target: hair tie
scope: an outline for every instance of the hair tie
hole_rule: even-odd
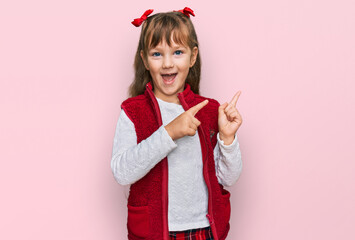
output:
[[[185,7],[185,8],[181,10],[175,11],[173,12],[180,12],[184,14],[188,17],[190,17],[190,15],[195,16],[194,12],[193,11],[193,10],[187,7]]]
[[[150,10],[146,10],[143,15],[139,18],[134,19],[134,21],[132,21],[132,24],[137,27],[138,27],[142,24],[153,11],[153,9],[148,9]]]
[[[153,11],[153,9],[148,9],[150,10],[146,10],[143,15],[139,18],[133,19],[135,20],[131,22],[134,26],[138,27],[142,24]],[[187,7],[184,8],[184,9],[176,11],[174,9],[174,12],[180,12],[187,16],[188,17],[190,17],[190,15],[195,16],[193,10]]]

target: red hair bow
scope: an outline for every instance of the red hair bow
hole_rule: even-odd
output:
[[[183,8],[185,9],[179,10],[177,11],[180,12],[184,14],[188,17],[190,17],[189,14],[193,16],[195,16],[195,15],[192,9],[191,9],[187,7]]]
[[[153,11],[153,9],[148,9],[150,10],[146,10],[143,15],[139,18],[134,19],[134,21],[132,21],[132,24],[137,27],[138,27],[142,24]]]

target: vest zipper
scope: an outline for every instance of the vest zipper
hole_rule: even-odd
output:
[[[208,200],[209,198],[208,205],[208,214],[205,216],[208,218],[212,232],[213,236],[215,240],[218,240],[218,237],[216,227],[214,223],[213,217],[212,202],[211,185],[209,179],[209,175],[207,170],[208,152],[208,147],[205,135],[201,126],[201,125],[198,127],[198,131],[202,150],[203,150],[201,139],[201,134],[205,144],[205,150],[207,151],[202,151],[203,160],[203,173],[205,181],[207,186],[208,192]],[[184,98],[182,93],[178,93],[178,97],[185,111],[189,109],[189,107]]]
[[[202,128],[198,127],[200,128],[200,132],[202,132],[203,138],[205,142],[206,148],[206,163],[203,168],[206,184],[208,188],[209,194],[208,213],[206,216],[208,218],[214,239],[217,240],[218,240],[217,229],[216,231],[216,226],[214,223],[213,213],[212,204],[212,194],[210,193],[211,191],[211,185],[209,180],[209,176],[207,168],[208,154],[208,147],[205,135],[202,129]]]
[[[168,166],[167,157],[165,157],[162,161],[163,174],[162,175],[162,208],[163,216],[162,214],[163,222],[163,240],[168,240],[169,238],[168,217]],[[146,83],[146,88],[152,100],[157,117],[159,128],[162,124],[163,126],[159,105],[152,90],[150,89],[149,84],[150,83]]]

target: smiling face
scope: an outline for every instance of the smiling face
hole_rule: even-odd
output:
[[[180,104],[177,94],[183,91],[184,89],[186,78],[188,76],[189,70],[195,63],[198,51],[198,47],[194,47],[192,50],[188,47],[181,44],[177,44],[171,39],[171,47],[164,41],[161,42],[156,46],[148,50],[146,57],[141,50],[141,55],[146,69],[150,72],[153,82],[155,96],[165,101]]]

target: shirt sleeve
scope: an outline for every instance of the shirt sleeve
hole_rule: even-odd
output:
[[[217,143],[214,150],[214,155],[216,171],[216,175],[219,183],[225,186],[229,187],[233,185],[238,180],[242,170],[242,164],[241,153],[238,140],[236,134],[233,142],[229,145],[224,145],[224,142],[220,138],[217,132]]]
[[[169,135],[163,125],[158,128],[153,134],[144,140],[137,144],[137,138],[133,122],[127,116],[122,108],[120,114],[117,124],[113,144],[111,163],[111,169],[115,179],[120,185],[126,185],[134,183],[143,177],[159,162],[178,146]]]

